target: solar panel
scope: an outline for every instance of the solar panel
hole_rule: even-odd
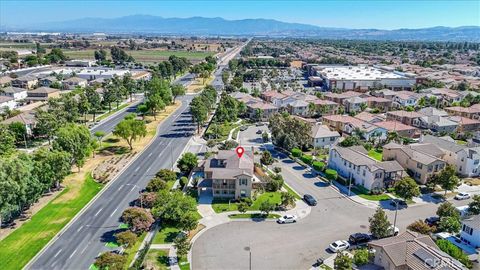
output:
[[[419,249],[413,253],[413,255],[420,259],[424,264],[425,265],[431,268],[434,268],[436,265],[436,258],[431,254],[424,249],[422,248]]]

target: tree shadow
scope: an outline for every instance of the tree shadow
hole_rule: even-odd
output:
[[[116,240],[114,235],[121,232],[127,230],[125,229],[116,229],[114,230],[108,231],[101,235],[100,240],[102,242],[107,243],[111,242],[115,242]]]
[[[302,166],[299,165],[291,167],[295,170],[302,170],[306,169]]]
[[[101,152],[104,153],[112,153],[118,155],[120,155],[125,154],[130,152],[130,148],[123,146],[109,146],[101,149]]]

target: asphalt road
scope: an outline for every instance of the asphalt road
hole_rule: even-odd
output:
[[[274,152],[274,156],[280,160],[272,166],[282,167],[282,174],[286,182],[302,196],[306,194],[312,194],[318,201],[318,205],[313,207],[310,215],[294,224],[279,225],[271,221],[256,222],[252,221],[237,221],[218,226],[208,230],[197,239],[193,245],[192,267],[196,270],[201,269],[249,269],[249,254],[244,247],[250,247],[252,254],[252,269],[309,269],[317,258],[330,256],[326,249],[330,243],[336,240],[347,240],[349,235],[356,232],[368,232],[368,218],[374,213],[374,209],[356,203],[343,196],[284,155]],[[402,231],[413,221],[434,215],[439,204],[428,203],[410,206],[398,211],[397,227]],[[389,203],[385,202],[385,208],[391,222],[393,223],[395,213]],[[466,205],[468,201],[453,202],[458,205]]]
[[[132,104],[123,109],[111,116],[101,121],[96,125],[90,129],[92,134],[98,131],[102,131],[108,134],[108,133],[112,132],[116,125],[122,120],[130,113],[135,113],[137,107],[143,100],[143,98]],[[183,85],[186,87],[194,78],[193,74],[188,73],[176,79],[173,83],[178,83]]]
[[[119,230],[121,214],[132,202],[138,198],[140,190],[144,188],[157,171],[163,168],[173,168],[175,160],[179,157],[190,138],[196,130],[196,124],[192,120],[189,110],[189,104],[194,95],[187,95],[179,98],[182,103],[181,107],[163,121],[153,142],[107,187],[103,189],[101,195],[86,208],[84,212],[77,217],[66,230],[56,237],[52,244],[47,247],[33,260],[27,265],[26,269],[88,269],[100,253],[111,250],[105,244],[114,240],[113,235]],[[129,106],[125,111],[108,119],[93,129],[111,132],[113,128],[129,111]],[[193,75],[187,74],[176,81],[185,85],[193,79]],[[221,82],[221,74],[225,65],[221,65],[216,71],[214,81]],[[230,57],[234,57],[240,51],[236,49],[234,53],[226,55],[219,63]]]
[[[162,168],[171,168],[174,161],[180,155],[195,129],[195,125],[191,121],[191,117],[188,110],[188,104],[193,96],[185,96],[180,98],[182,105],[176,112],[165,119],[159,129],[159,135],[155,138],[153,143],[141,153],[133,163],[123,171],[117,179],[109,186],[104,191],[72,225],[58,237],[54,243],[50,246],[30,265],[29,269],[87,269],[93,262],[96,256],[103,252],[111,249],[104,247],[106,243],[113,240],[113,236],[118,230],[120,223],[119,219],[124,209],[128,207],[131,202],[138,198],[139,191],[143,189],[156,172]]]

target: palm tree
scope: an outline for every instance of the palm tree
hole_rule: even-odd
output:
[[[396,141],[398,140],[399,136],[397,132],[393,131],[394,132],[389,132],[387,136],[387,142]]]

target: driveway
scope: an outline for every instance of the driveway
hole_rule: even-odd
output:
[[[318,205],[312,208],[311,214],[295,224],[280,225],[270,221],[258,222],[247,221],[243,222],[232,222],[212,228],[202,234],[195,242],[192,249],[192,269],[249,269],[249,253],[244,249],[249,246],[252,253],[252,269],[309,269],[317,258],[330,256],[326,249],[331,242],[341,239],[347,239],[350,234],[357,232],[368,232],[368,217],[372,216],[374,210],[354,202],[340,194],[329,186],[312,175],[292,160],[282,154],[272,151],[274,156],[279,160],[273,165],[282,168],[282,174],[286,182],[301,195],[308,193],[314,196],[318,201]],[[418,219],[422,219],[435,214],[437,204],[429,203],[398,210],[397,226],[402,232],[412,222]],[[388,216],[393,224],[394,211],[386,209]]]

